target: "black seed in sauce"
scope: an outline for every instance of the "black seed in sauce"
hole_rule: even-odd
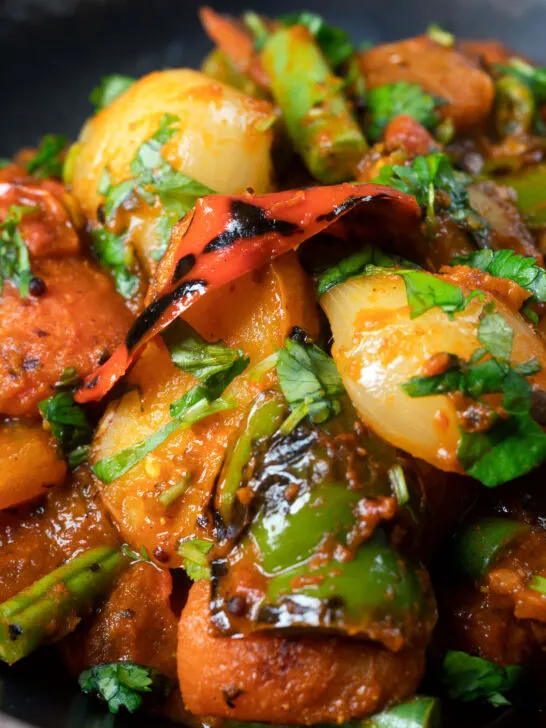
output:
[[[45,282],[42,278],[37,277],[33,277],[29,283],[29,292],[31,296],[36,297],[40,297],[44,295],[47,290],[47,286]]]

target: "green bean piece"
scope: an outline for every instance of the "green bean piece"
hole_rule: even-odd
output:
[[[504,75],[496,83],[495,116],[495,122],[497,133],[503,138],[508,136],[521,135],[529,132],[532,126],[535,113],[535,104],[532,91],[529,86],[513,75]]]
[[[0,605],[0,660],[13,664],[30,653],[44,641],[58,639],[66,634],[68,624],[76,625],[79,620],[108,589],[124,561],[123,557],[118,550],[110,547],[100,547],[85,552],[52,572]]]
[[[342,91],[343,81],[333,74],[325,58],[307,28],[299,24],[291,27],[279,30],[269,36],[261,54],[262,64],[270,79],[272,93],[282,112],[289,134],[296,149],[302,157],[310,173],[320,182],[331,184],[354,178],[358,163],[367,149],[367,143],[351,112],[349,105]]]
[[[218,81],[234,88],[250,96],[257,98],[265,98],[266,95],[251,78],[239,72],[224,52],[218,49],[214,49],[205,58],[201,66],[201,71],[206,75]]]
[[[454,540],[453,548],[454,560],[460,570],[478,583],[482,583],[488,571],[505,550],[519,537],[529,531],[529,527],[516,521],[498,517],[481,518],[472,523],[457,534]]]

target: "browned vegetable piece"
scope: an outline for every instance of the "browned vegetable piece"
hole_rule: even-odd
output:
[[[424,666],[423,652],[419,650],[405,650],[395,654],[368,642],[330,637],[288,639],[280,636],[262,635],[239,639],[216,636],[210,627],[208,609],[210,588],[208,582],[200,582],[193,585],[179,625],[178,673],[184,701],[190,712],[247,721],[260,721],[296,725],[308,725],[321,722],[336,723],[377,712],[390,702],[398,702],[414,693],[422,677]]]
[[[420,36],[414,38],[377,46],[360,54],[360,67],[365,76],[369,88],[402,81],[420,84],[423,89],[444,99],[448,103],[439,107],[438,111],[443,118],[452,118],[458,132],[467,131],[487,118],[494,99],[494,89],[492,79],[473,62],[456,50],[439,45],[426,36]]]
[[[104,605],[88,623],[87,628],[76,633],[64,645],[64,653],[71,671],[77,675],[89,666],[121,661],[127,661],[154,667],[171,680],[176,680],[176,639],[177,621],[170,605],[172,578],[169,570],[161,570],[149,563],[136,563],[120,574],[112,592]]]
[[[14,506],[45,494],[47,489],[58,484],[66,475],[66,464],[59,454],[54,438],[43,429],[39,424],[19,422],[0,423],[0,510]]]

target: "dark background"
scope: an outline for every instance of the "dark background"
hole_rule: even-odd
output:
[[[74,138],[91,110],[87,96],[102,75],[116,72],[139,76],[158,68],[197,65],[210,46],[199,26],[196,14],[198,3],[188,0],[0,0],[0,157],[9,155],[22,146],[33,146],[44,133],[64,133]],[[234,0],[209,0],[218,11],[237,13],[248,7],[273,15],[305,8],[325,15],[330,22],[344,26],[357,41],[378,41],[398,38],[421,32],[432,20],[461,36],[496,37],[535,60],[546,62],[546,0],[301,0],[301,5],[293,0],[251,0],[247,3]],[[0,669],[0,728],[35,726],[42,728],[145,728],[159,728],[161,721],[155,718],[116,720],[72,689],[52,648],[8,670]],[[470,728],[487,723],[489,727],[522,726],[521,719],[498,715],[493,724],[474,707],[464,717],[451,715],[451,726]],[[525,719],[525,725],[546,726],[546,717],[537,721]]]

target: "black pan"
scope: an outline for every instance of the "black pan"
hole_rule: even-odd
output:
[[[0,0],[0,156],[8,156],[22,146],[33,146],[45,132],[64,133],[74,138],[91,110],[87,94],[101,76],[115,71],[137,76],[164,67],[196,66],[210,46],[199,26],[196,14],[198,4],[190,0]],[[323,14],[333,23],[346,27],[357,40],[383,41],[419,33],[433,20],[459,35],[495,37],[534,59],[545,62],[546,0],[300,0],[304,8]],[[74,690],[52,647],[10,669],[0,669],[0,728],[164,728],[165,722],[158,718],[115,718]],[[446,720],[453,728],[503,728],[546,724],[546,717],[517,717],[511,710],[502,714],[481,713],[473,709],[459,716],[448,705]],[[218,10],[236,14],[249,6],[272,15],[301,9],[297,0],[247,0],[208,0]]]

